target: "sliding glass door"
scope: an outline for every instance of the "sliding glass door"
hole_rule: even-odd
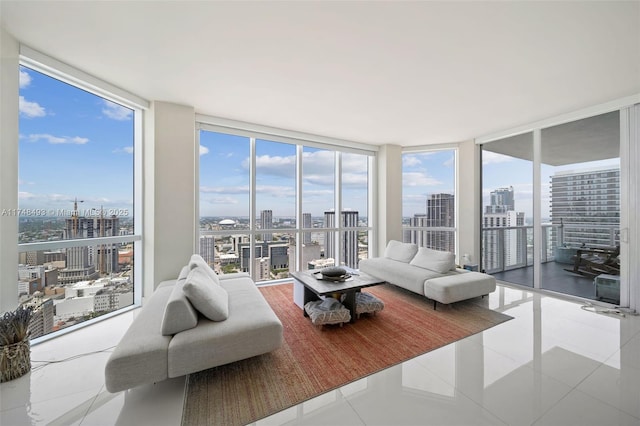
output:
[[[482,261],[481,268],[488,273],[495,275],[497,279],[522,285],[533,287],[533,162],[533,133],[526,134],[505,138],[482,146],[483,177],[482,218]]]
[[[500,280],[512,283],[614,304],[620,304],[621,251],[620,242],[621,214],[621,130],[620,110],[535,129],[529,132],[491,141],[481,145],[483,193],[482,231],[482,269]]]
[[[546,243],[542,258],[540,288],[616,304],[620,303],[620,164],[620,115],[618,111],[608,113],[547,128],[541,130],[541,216],[544,223],[542,235]]]

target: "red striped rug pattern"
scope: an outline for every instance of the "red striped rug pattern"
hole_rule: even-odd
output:
[[[354,324],[314,327],[293,302],[292,283],[272,286],[260,287],[262,293],[284,325],[284,343],[282,347],[270,353],[192,374],[188,377],[182,421],[182,425],[241,425],[248,424],[348,383],[504,322],[512,318],[482,306],[478,299],[447,305],[439,305],[434,311],[432,302],[421,296],[388,284],[364,289],[385,302],[384,310],[374,315],[362,315]]]

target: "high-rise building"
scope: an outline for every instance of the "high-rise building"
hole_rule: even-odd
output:
[[[308,229],[312,228],[313,224],[312,223],[312,218],[310,213],[303,213],[303,228]],[[303,235],[303,243],[306,244],[310,244],[312,240],[312,237],[311,232],[304,232]]]
[[[200,236],[199,249],[199,254],[209,265],[213,265],[215,260],[215,237],[212,235],[204,235]]]
[[[299,268],[296,261],[296,254],[297,244],[295,239],[291,238],[289,241],[289,266],[291,271],[303,271],[308,269],[308,264],[313,261],[322,258],[322,246],[317,242],[311,242],[303,244],[300,248],[301,251],[302,261]]]
[[[344,231],[341,240],[341,264],[356,269],[358,268],[358,232],[354,230],[350,231]],[[343,210],[341,213],[342,227],[357,227],[359,220],[358,211],[348,210]],[[336,258],[335,247],[335,232],[327,232],[325,239],[325,258]],[[331,211],[324,212],[325,227],[330,228],[335,228],[335,211]]]
[[[260,214],[261,229],[273,229],[273,214],[272,210],[262,210]],[[264,242],[272,241],[273,237],[271,233],[264,233],[262,237]]]
[[[119,271],[118,254],[117,247],[106,245],[92,245],[88,242],[85,246],[66,248],[66,264],[64,269],[60,271],[59,282],[65,284],[95,279],[101,274],[115,273]],[[101,210],[99,216],[93,217],[87,217],[79,216],[76,203],[71,218],[66,218],[63,233],[63,239],[86,239],[115,236],[119,236],[119,219],[117,216],[103,217]]]
[[[455,228],[455,198],[454,194],[440,193],[438,194],[432,194],[426,203],[426,214],[416,214],[411,218],[409,223],[410,227],[429,228]],[[404,241],[414,243],[419,246],[444,251],[455,252],[455,232],[452,230],[423,229],[425,230],[405,230]]]
[[[579,172],[568,171],[555,173],[551,178],[551,217],[554,231],[552,237],[557,245],[565,245],[577,247],[584,245],[594,247],[602,246],[611,247],[619,244],[620,211],[620,168],[596,168]]]
[[[485,212],[483,216],[483,237],[482,241],[483,263],[483,269],[490,272],[520,265],[527,265],[527,230],[524,226],[524,212],[516,212],[515,208],[513,187],[497,189],[491,192],[491,204],[485,207]]]
[[[485,213],[489,214],[492,213],[504,213],[508,211],[515,211],[514,190],[511,185],[509,188],[500,188],[495,190],[490,193],[490,205],[485,206]]]
[[[275,242],[262,242],[256,241],[254,246],[256,259],[263,258],[268,260],[268,266],[272,269],[276,270],[289,269],[288,244],[290,243],[277,241]],[[250,242],[239,243],[240,263],[240,267],[243,272],[249,272],[250,258]],[[259,280],[258,270],[254,270],[254,280]]]

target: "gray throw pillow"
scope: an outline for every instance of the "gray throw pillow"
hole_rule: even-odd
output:
[[[184,293],[196,310],[209,319],[213,321],[223,321],[227,319],[229,315],[228,298],[228,292],[216,282],[214,282],[204,268],[198,267],[194,267],[187,277],[183,289]]]

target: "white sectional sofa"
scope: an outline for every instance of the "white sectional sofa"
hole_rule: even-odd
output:
[[[229,274],[217,276],[199,255],[194,255],[189,264],[182,269],[178,279],[162,282],[146,302],[110,357],[105,368],[106,389],[110,392],[117,392],[141,385],[184,375],[269,352],[281,346],[283,339],[283,326],[248,274],[244,273]]]
[[[433,250],[408,243],[390,240],[382,257],[360,260],[359,269],[363,272],[424,296],[434,301],[434,310],[437,302],[447,304],[488,294],[496,290],[496,279],[487,274],[456,268],[454,255],[452,253]]]

